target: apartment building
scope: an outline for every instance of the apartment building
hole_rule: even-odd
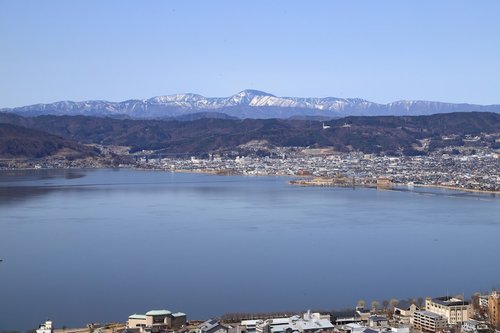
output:
[[[444,330],[448,323],[446,318],[444,316],[428,311],[417,311],[413,313],[412,325],[416,329],[425,332],[440,332]]]
[[[490,324],[497,329],[500,329],[500,292],[496,291],[495,291],[489,296],[488,301],[488,312],[490,320]]]
[[[455,297],[443,296],[444,297],[430,298],[426,298],[426,310],[437,314],[442,316],[446,318],[448,324],[459,324],[471,318],[472,312],[472,305],[468,302]]]

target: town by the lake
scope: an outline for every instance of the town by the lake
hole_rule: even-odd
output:
[[[184,312],[161,309],[155,309],[140,313],[131,314],[121,323],[91,323],[82,328],[55,327],[55,322],[47,320],[36,329],[36,333],[425,333],[445,332],[450,333],[479,333],[498,332],[500,327],[500,292],[494,290],[486,294],[475,293],[470,299],[465,299],[464,295],[412,298],[404,300],[395,299],[379,301],[373,301],[368,305],[365,300],[359,300],[354,308],[332,311],[277,312],[269,313],[228,313],[216,318],[211,318],[206,320],[192,319]]]
[[[467,191],[479,191],[496,194],[500,192],[500,155],[497,149],[478,146],[447,147],[425,155],[413,156],[388,156],[377,154],[366,154],[361,152],[341,153],[329,148],[275,147],[269,149],[264,142],[255,141],[246,145],[246,150],[251,152],[246,156],[239,156],[238,152],[210,153],[193,156],[172,156],[159,154],[154,151],[141,151],[129,154],[129,147],[98,146],[103,156],[98,158],[68,159],[61,157],[48,157],[40,159],[18,159],[0,160],[0,169],[54,169],[77,168],[105,168],[114,167],[148,169],[182,172],[204,172],[223,175],[272,175],[295,176],[302,178],[294,184],[317,186],[377,186],[386,188],[392,186],[434,186]],[[479,138],[472,138],[473,143],[479,142]]]

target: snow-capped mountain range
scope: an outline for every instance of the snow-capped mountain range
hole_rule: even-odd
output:
[[[26,116],[43,115],[83,115],[140,118],[168,118],[182,116],[194,113],[224,113],[232,117],[245,118],[286,118],[300,116],[312,116],[335,117],[353,115],[425,115],[439,113],[474,111],[486,111],[500,113],[500,105],[483,105],[463,104],[423,101],[398,101],[387,104],[380,104],[357,98],[337,98],[333,97],[315,98],[279,97],[265,92],[254,90],[245,90],[229,97],[221,97],[209,98],[191,93],[160,96],[142,100],[129,100],[121,102],[113,102],[98,100],[76,102],[64,101],[47,104],[38,104],[20,107],[0,109],[3,112],[11,112]]]

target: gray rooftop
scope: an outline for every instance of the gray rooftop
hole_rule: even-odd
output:
[[[437,319],[442,318],[444,317],[440,315],[433,312],[427,311],[423,310],[425,311],[419,311],[415,312],[432,318],[433,318]]]
[[[453,306],[466,305],[470,304],[468,302],[464,300],[460,300],[454,297],[446,296],[442,296],[444,297],[437,297],[432,299],[432,302],[442,305],[447,306]]]
[[[146,315],[147,316],[153,316],[166,315],[170,315],[171,313],[170,311],[163,309],[161,310],[152,310],[147,312]]]

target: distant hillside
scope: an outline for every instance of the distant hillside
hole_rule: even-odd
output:
[[[163,120],[170,120],[189,121],[211,118],[216,119],[229,119],[236,120],[240,118],[230,116],[224,113],[214,112],[195,112],[197,113],[193,113],[177,116],[173,118],[168,119],[168,118]]]
[[[158,119],[173,118],[197,113],[205,118],[210,113],[224,114],[241,119],[249,118],[256,119],[303,117],[310,116],[328,118],[342,117],[352,115],[358,116],[395,115],[426,115],[442,113],[480,111],[485,112],[500,112],[500,105],[486,105],[462,104],[427,101],[410,101],[406,100],[383,104],[375,103],[359,98],[347,98],[327,97],[323,98],[307,97],[280,97],[264,92],[256,90],[245,90],[228,97],[207,97],[190,93],[160,96],[142,100],[130,100],[119,102],[114,102],[95,100],[78,102],[68,101],[63,101],[47,104],[38,104],[13,108],[5,108],[0,110],[4,112],[10,112],[26,116],[49,115],[79,115],[142,119]],[[220,115],[213,118],[221,118]]]
[[[308,120],[258,119],[235,120],[227,119],[201,119],[189,121],[134,120],[80,116],[42,116],[26,118],[6,113],[0,113],[0,122],[9,123],[45,131],[69,139],[85,143],[111,144],[129,146],[135,151],[144,149],[151,150],[161,150],[168,153],[201,153],[222,150],[238,150],[240,145],[256,140],[266,140],[270,146],[333,147],[340,152],[354,150],[370,153],[403,151],[412,155],[421,145],[421,139],[430,139],[429,150],[448,145],[463,145],[463,135],[475,135],[481,133],[500,133],[500,114],[471,112],[461,113],[440,114],[429,116],[398,117],[390,116],[366,117],[347,117],[324,122]],[[457,135],[454,140],[442,137]]]
[[[69,140],[50,134],[37,130],[27,128],[10,124],[0,123],[0,158],[40,158],[57,154],[62,154],[73,158],[96,155],[98,153],[90,148]]]

